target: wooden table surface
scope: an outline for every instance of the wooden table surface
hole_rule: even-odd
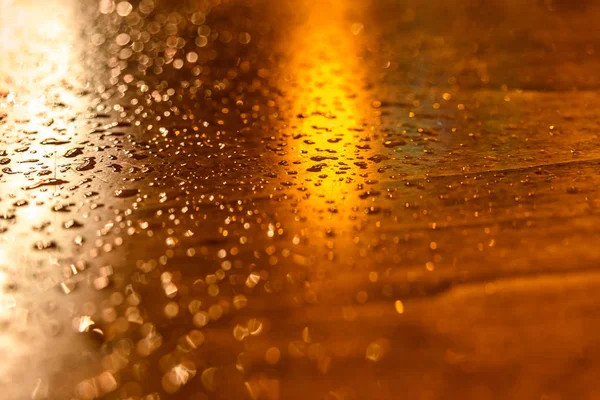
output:
[[[144,1],[0,0],[0,390],[2,399],[134,399],[267,399],[383,399],[600,399],[600,190],[600,73],[600,6],[591,1],[449,0],[246,0]]]

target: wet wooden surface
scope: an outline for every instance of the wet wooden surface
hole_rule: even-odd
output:
[[[6,399],[466,399],[594,399],[600,397],[598,319],[600,213],[598,132],[600,35],[595,26],[600,10],[593,2],[535,1],[308,1],[85,2],[52,0],[0,2],[0,168],[0,386]]]

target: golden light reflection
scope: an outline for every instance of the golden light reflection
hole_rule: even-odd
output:
[[[43,140],[58,139],[69,142],[67,135],[73,133],[58,122],[71,116],[75,107],[85,109],[86,105],[82,98],[76,98],[69,87],[81,87],[71,83],[82,78],[82,67],[75,44],[79,37],[81,18],[74,18],[79,11],[77,2],[71,1],[49,0],[44,2],[23,0],[0,0],[0,39],[4,53],[0,60],[0,90],[8,94],[0,98],[0,109],[6,110],[9,124],[18,123],[22,131],[27,133],[23,139],[19,137],[19,130],[10,130],[3,138],[3,147],[11,153],[10,179],[3,180],[3,191],[22,202],[31,195],[22,190],[41,175],[32,174],[31,165],[35,162],[51,173],[53,178],[57,177],[57,160],[54,153],[61,150],[58,146],[45,144]],[[5,234],[0,249],[5,254],[0,260],[10,266],[17,265],[16,258],[32,252],[31,244],[20,238],[27,233],[12,229],[13,234]],[[50,211],[42,205],[53,195],[54,191],[48,190],[36,195],[36,199],[20,209],[19,218],[30,224],[36,225],[51,217]],[[70,105],[61,109],[53,106],[54,101]],[[47,121],[53,121],[52,126],[48,126]],[[20,147],[24,151],[16,151]]]
[[[67,82],[77,75],[79,66],[76,62],[74,50],[79,31],[78,23],[81,19],[75,17],[77,11],[76,2],[68,1],[54,1],[0,0],[0,39],[2,43],[3,55],[0,59],[0,89],[11,91],[4,101],[19,107],[27,106],[25,112],[40,112],[50,89],[63,80]],[[26,98],[20,97],[27,92]]]
[[[297,172],[298,184],[306,187],[311,195],[306,200],[307,206],[322,209],[325,205],[330,212],[329,220],[337,220],[336,224],[339,228],[342,219],[334,215],[349,211],[358,199],[347,195],[359,182],[359,168],[355,163],[359,133],[368,129],[370,107],[364,92],[366,69],[358,55],[357,36],[361,34],[364,26],[360,23],[347,20],[348,6],[344,0],[334,0],[327,2],[319,2],[319,6],[306,5],[305,23],[299,26],[292,35],[292,39],[286,44],[288,51],[294,51],[286,68],[290,73],[293,88],[288,94],[292,99],[291,114],[293,135],[302,135],[294,149],[290,151],[289,164],[299,158],[305,160]]]
[[[50,207],[55,197],[56,190],[27,191],[22,189],[45,176],[57,177],[57,159],[53,153],[63,151],[60,146],[44,144],[45,139],[55,138],[67,143],[72,139],[72,132],[65,121],[70,121],[77,110],[86,108],[88,104],[72,90],[81,87],[83,66],[75,44],[81,42],[80,26],[83,22],[78,2],[70,0],[0,0],[0,40],[2,51],[0,59],[0,109],[6,116],[5,121],[7,127],[0,141],[0,150],[10,156],[10,165],[3,169],[2,195],[5,202],[3,212],[12,213],[11,208],[15,210],[16,217],[3,221],[8,230],[0,237],[0,321],[5,328],[0,336],[0,352],[4,357],[4,362],[0,367],[1,398],[47,398],[43,393],[49,378],[59,366],[44,363],[43,358],[30,362],[36,354],[60,354],[66,349],[51,335],[45,338],[47,319],[40,305],[49,302],[61,303],[60,292],[53,287],[59,280],[61,271],[48,255],[35,249],[34,243],[36,239],[48,240],[43,229],[31,229],[53,219],[56,225],[57,214]],[[65,107],[55,107],[59,102]],[[36,387],[32,394],[30,387]]]

